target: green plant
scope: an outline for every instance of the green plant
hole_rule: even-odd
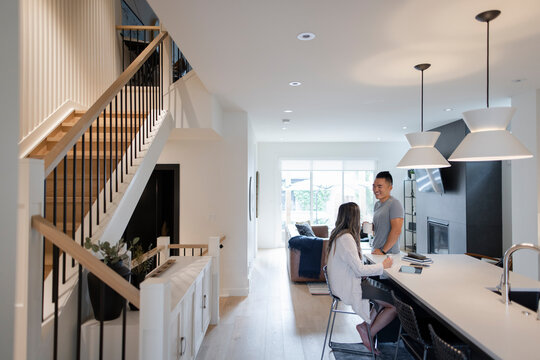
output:
[[[97,253],[101,255],[105,264],[110,265],[115,264],[120,261],[123,261],[128,258],[127,252],[124,248],[125,243],[124,239],[120,239],[117,244],[111,245],[108,241],[100,242],[98,239],[97,244],[93,243],[92,239],[89,237],[87,237],[85,243],[85,248],[90,249],[95,253]],[[139,241],[137,237],[134,241],[132,245]]]
[[[137,265],[132,268],[132,274],[138,275],[148,273],[152,269],[153,265],[153,258],[143,261],[143,256],[146,252],[143,247],[140,243],[138,243],[139,239],[138,237],[133,239],[132,243],[129,249],[131,250],[133,262]],[[147,251],[151,250],[152,244],[150,244]]]

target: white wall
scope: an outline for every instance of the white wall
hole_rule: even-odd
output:
[[[174,83],[164,95],[164,100],[165,106],[172,114],[176,124],[177,129],[173,135],[175,139],[193,139],[195,135],[199,138],[212,138],[217,139],[221,134],[222,126],[221,122],[223,117],[220,106],[214,95],[208,92],[208,91],[195,72],[196,71],[192,71]]]
[[[79,1],[65,0],[20,0],[21,60],[21,102],[20,106],[21,122],[19,140],[25,137],[67,100],[89,107],[118,76],[121,70],[119,37],[115,27],[117,23],[120,2],[116,0],[83,0]],[[16,31],[12,28],[5,31],[11,36]]]
[[[534,157],[530,159],[515,160],[511,162],[511,200],[512,244],[527,242],[539,245],[538,223],[539,215],[539,187],[538,182],[539,178],[540,162],[538,156],[540,109],[540,92],[537,90],[512,97],[512,105],[518,109],[511,123],[511,129],[513,134],[533,153]],[[520,273],[535,279],[540,279],[539,258],[538,254],[530,251],[520,251],[514,255],[514,270]]]
[[[361,143],[258,143],[258,169],[260,174],[258,236],[257,240],[259,248],[271,248],[284,246],[281,232],[280,193],[281,182],[280,159],[371,159],[376,160],[377,164],[376,172],[386,170],[390,171],[394,179],[394,188],[391,194],[402,201],[403,193],[403,185],[402,181],[406,176],[406,170],[398,169],[395,166],[408,149],[408,145],[405,141],[396,143],[381,142]]]
[[[14,325],[15,265],[17,212],[18,164],[18,149],[17,142],[19,131],[19,44],[18,40],[19,30],[19,6],[17,0],[6,0],[1,2],[0,21],[4,35],[1,41],[0,63],[3,67],[0,85],[0,100],[2,112],[2,131],[0,131],[0,163],[2,170],[0,177],[0,199],[2,199],[0,207],[0,228],[2,232],[0,243],[2,250],[0,257],[0,287],[2,295],[0,297],[0,346],[2,359],[12,359],[14,352]]]
[[[220,264],[221,296],[244,296],[248,294],[248,221],[248,136],[249,128],[247,114],[242,112],[223,112],[223,136],[218,140],[169,140],[157,163],[166,164],[180,164],[180,243],[206,243],[209,236],[227,235],[221,254]]]

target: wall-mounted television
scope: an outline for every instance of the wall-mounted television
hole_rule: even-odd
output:
[[[440,169],[436,168],[437,169],[415,169],[416,180],[417,190],[421,192],[432,192],[442,194],[444,193],[444,188],[442,180],[441,175]]]

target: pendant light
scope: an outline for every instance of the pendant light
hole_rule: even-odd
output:
[[[430,64],[419,64],[414,67],[417,70],[421,71],[422,76],[421,89],[421,132],[411,133],[405,135],[411,147],[398,164],[396,168],[413,169],[443,168],[451,166],[434,146],[441,132],[431,131],[423,132],[423,72],[431,66]]]
[[[476,16],[476,20],[487,23],[487,67],[486,88],[487,96],[485,109],[472,110],[463,113],[463,118],[470,131],[451,155],[449,161],[485,161],[508,160],[530,158],[534,156],[506,129],[516,110],[514,107],[501,107],[489,108],[489,23],[500,15],[500,10],[491,10],[480,13]]]

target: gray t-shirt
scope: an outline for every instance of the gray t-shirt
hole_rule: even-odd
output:
[[[376,249],[382,249],[387,240],[391,228],[390,219],[403,218],[403,209],[401,204],[398,200],[391,196],[388,200],[384,202],[377,201],[374,206],[374,213],[373,222],[375,235],[374,233],[373,248]],[[387,253],[395,254],[400,252],[399,239]]]

